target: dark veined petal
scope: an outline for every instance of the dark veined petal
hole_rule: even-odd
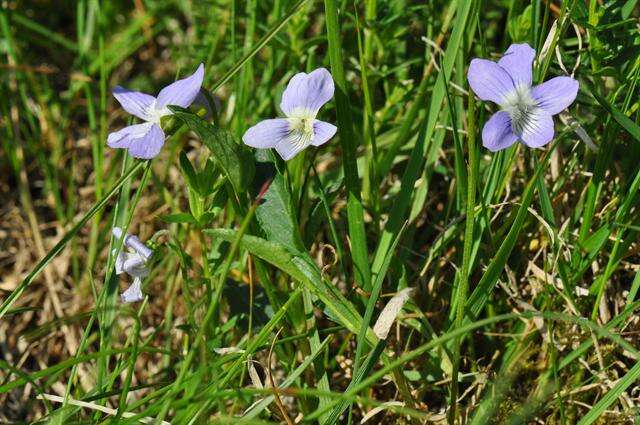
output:
[[[496,63],[488,60],[480,59],[472,59],[468,72],[468,81],[471,88],[480,99],[486,101],[491,101],[498,104],[504,103],[504,98],[515,90],[514,84],[508,73],[500,66]]]
[[[532,83],[532,75],[533,61],[536,54],[535,50],[525,43],[521,44],[512,44],[505,53],[503,57],[498,61],[498,65],[502,67],[510,76],[516,86],[523,85],[530,87]]]
[[[308,144],[298,138],[294,137],[287,137],[276,144],[275,149],[282,158],[283,160],[287,161],[293,158],[300,152],[306,148]]]
[[[160,109],[170,105],[174,105],[186,108],[192,103],[198,94],[203,82],[204,74],[204,65],[200,64],[196,71],[191,76],[178,80],[162,89],[158,95],[156,108]]]
[[[511,125],[511,120],[508,113],[503,111],[499,111],[492,116],[485,124],[482,133],[483,146],[493,152],[502,150],[507,148],[517,141],[518,137],[513,133]]]
[[[570,77],[560,76],[547,81],[537,86],[532,89],[532,96],[538,103],[538,107],[542,108],[548,113],[552,115],[557,114],[572,104],[576,97],[579,87],[578,81]]]
[[[314,136],[311,142],[311,144],[315,146],[319,146],[329,141],[335,134],[337,130],[336,126],[332,124],[318,120],[314,120],[313,128],[314,130]]]
[[[152,96],[141,92],[129,90],[120,86],[116,86],[113,92],[114,96],[125,110],[129,113],[143,120],[148,121],[149,119],[149,110],[156,99]]]
[[[278,142],[287,137],[289,130],[289,122],[285,119],[279,118],[277,119],[272,119],[264,120],[253,126],[246,131],[242,139],[245,144],[251,147],[265,149],[275,147]]]
[[[308,74],[304,73],[297,73],[290,81],[282,96],[280,107],[285,114],[289,115],[297,109],[302,109],[311,111],[315,114],[320,108],[332,98],[335,90],[333,79],[329,71],[324,68],[319,68]]]
[[[530,114],[523,126],[522,133],[519,137],[526,146],[533,148],[539,148],[549,143],[554,138],[554,123],[551,114],[542,109],[539,108]]]
[[[155,124],[151,124],[148,132],[141,137],[136,138],[131,141],[128,151],[132,157],[142,159],[151,159],[158,155],[164,143],[164,139],[165,137],[163,132],[159,125]]]

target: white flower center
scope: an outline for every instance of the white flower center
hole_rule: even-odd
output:
[[[528,129],[535,125],[535,118],[539,111],[538,103],[532,96],[530,87],[526,85],[518,85],[515,89],[506,95],[501,106],[504,111],[508,113],[511,119],[512,130],[516,135],[520,136]]]
[[[287,119],[289,123],[289,132],[286,139],[297,148],[304,148],[311,144],[314,134],[314,130],[313,125],[316,115],[313,111],[306,109],[300,108],[291,112]]]
[[[146,121],[160,125],[161,118],[168,115],[172,115],[172,113],[166,106],[162,108],[156,108],[156,100],[154,100],[152,104],[147,108],[146,113]]]

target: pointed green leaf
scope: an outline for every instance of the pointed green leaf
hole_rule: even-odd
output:
[[[289,194],[287,190],[284,178],[281,174],[277,174],[263,198],[263,203],[256,209],[256,216],[266,236],[267,240],[281,244],[293,252],[304,252],[304,246],[302,242],[294,212],[291,206],[291,202]]]
[[[244,191],[252,181],[255,171],[255,167],[252,155],[242,146],[236,143],[232,135],[229,131],[217,128],[196,115],[178,107],[170,106],[170,109],[174,112],[174,116],[184,123],[201,138],[210,151],[214,160],[231,183],[236,193],[240,193]]]
[[[305,285],[326,307],[333,317],[341,324],[353,332],[358,332],[362,319],[353,306],[338,290],[324,281],[317,266],[310,259],[300,255],[291,254],[283,245],[254,236],[244,235],[241,240],[242,247],[263,260],[277,267],[297,281]],[[205,231],[208,235],[228,241],[234,241],[237,234],[236,230],[222,229],[206,229]],[[367,334],[367,339],[372,345],[376,343],[377,339],[371,330]]]

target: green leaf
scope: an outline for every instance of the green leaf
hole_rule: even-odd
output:
[[[291,206],[291,202],[284,178],[281,174],[277,174],[271,184],[264,196],[264,202],[256,209],[256,216],[266,236],[267,240],[274,242],[278,242],[293,252],[304,252],[304,248],[299,231],[296,218]]]
[[[520,15],[516,17],[511,19],[508,24],[508,31],[511,38],[514,43],[521,42],[525,42],[529,41],[529,37],[531,33],[532,19],[532,6],[530,3],[523,11]]]
[[[198,187],[196,171],[184,151],[182,151],[179,156],[179,161],[182,172],[188,187],[199,192]]]
[[[317,266],[307,256],[291,254],[282,244],[254,236],[244,235],[241,240],[241,247],[265,261],[273,265],[289,275],[295,280],[303,284],[317,297],[323,302],[333,318],[352,332],[358,332],[362,319],[350,302],[343,297],[337,289],[323,280]],[[237,234],[236,230],[220,229],[206,229],[205,231],[208,235],[228,241],[234,241]],[[378,340],[370,329],[367,335],[367,339],[372,346]]]
[[[216,188],[215,182],[219,174],[216,169],[215,163],[211,159],[207,159],[205,166],[203,171],[199,172],[196,176],[197,184],[199,191],[203,196],[207,196],[212,194]]]
[[[595,255],[602,247],[607,240],[610,235],[611,231],[611,226],[605,225],[600,228],[586,239],[581,245],[581,248],[588,252],[590,256],[591,255]]]
[[[187,213],[177,213],[175,214],[170,214],[162,216],[161,217],[162,220],[168,223],[190,223],[194,224],[198,222],[191,214]]]
[[[210,151],[215,162],[222,170],[231,183],[236,193],[241,193],[246,190],[253,178],[255,171],[255,167],[253,157],[250,152],[245,149],[235,141],[232,135],[229,131],[217,128],[211,124],[194,114],[182,108],[171,106],[169,108],[174,112],[174,116],[184,123],[201,138]]]
[[[219,213],[219,211],[209,211],[205,212],[199,217],[198,221],[201,227],[211,222]]]
[[[196,220],[200,220],[201,215],[204,213],[205,206],[204,203],[204,198],[195,190],[191,188],[187,188],[188,201],[190,210],[192,215]]]
[[[205,197],[212,194],[216,188],[215,181],[218,176],[215,163],[211,159],[207,159],[203,170],[198,173],[184,151],[181,151],[179,158],[180,166],[184,177],[188,187],[194,191],[202,197]]]
[[[361,198],[361,184],[357,164],[357,150],[358,138],[354,136],[353,125],[354,119],[351,115],[351,109],[344,68],[344,63],[341,32],[338,17],[338,2],[334,0],[324,0],[325,8],[327,39],[331,71],[335,84],[335,97],[338,125],[339,140],[342,148],[342,158],[347,194],[347,217],[354,276],[359,285],[368,291],[371,286],[371,267],[368,253],[364,217],[364,209]]]

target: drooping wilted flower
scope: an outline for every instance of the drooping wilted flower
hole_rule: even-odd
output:
[[[141,119],[145,123],[132,125],[115,132],[109,134],[107,143],[110,148],[126,148],[131,156],[142,159],[150,159],[158,155],[164,143],[165,136],[160,124],[161,118],[173,114],[168,108],[169,104],[185,108],[190,106],[200,91],[204,75],[204,65],[200,64],[195,73],[188,77],[174,82],[162,89],[156,97],[140,92],[130,90],[117,86],[114,90],[113,95],[127,112]]]
[[[118,275],[124,272],[133,277],[134,281],[130,287],[121,295],[122,302],[127,303],[140,301],[144,298],[141,289],[142,279],[150,274],[147,266],[147,262],[151,257],[154,251],[143,243],[135,235],[124,234],[123,244],[129,251],[121,251],[116,258],[115,268]],[[122,229],[115,226],[112,230],[113,235],[119,240],[123,237],[123,233]]]
[[[279,155],[285,160],[289,160],[310,145],[319,146],[325,143],[335,135],[337,129],[334,125],[315,119],[319,109],[333,97],[334,91],[334,84],[330,73],[324,68],[319,68],[308,74],[304,73],[298,73],[292,78],[283,94],[280,108],[288,118],[280,118],[264,120],[247,130],[243,137],[243,141],[246,145],[257,148],[275,148]]]
[[[526,44],[512,44],[497,63],[483,59],[472,59],[468,73],[468,80],[471,88],[481,100],[494,102],[500,106],[501,110],[493,115],[484,126],[482,134],[483,146],[492,151],[498,151],[507,148],[519,140],[529,147],[538,148],[550,142],[554,136],[554,124],[552,116],[559,113],[574,102],[580,84],[574,79],[566,76],[553,78],[532,88],[532,66],[536,51]]]

